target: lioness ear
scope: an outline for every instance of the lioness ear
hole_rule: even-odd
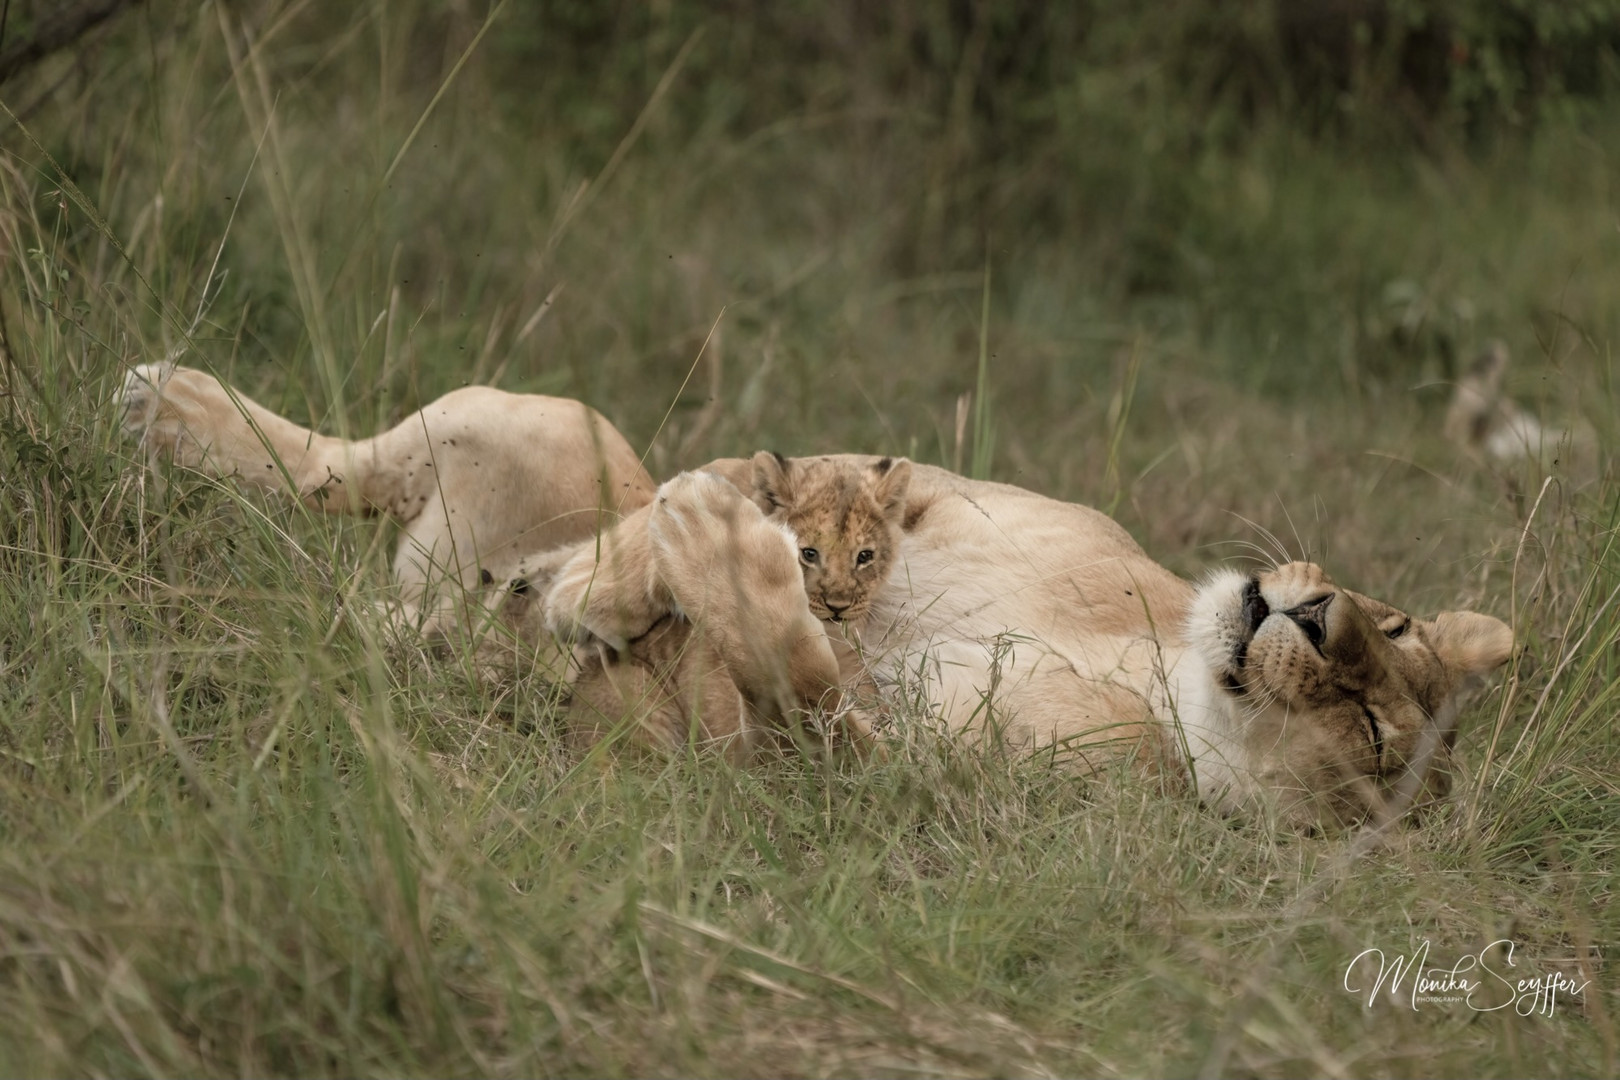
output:
[[[905,458],[893,459],[886,457],[871,465],[871,470],[874,475],[873,494],[887,518],[894,519],[902,516],[912,473],[911,463]]]
[[[753,500],[767,516],[778,509],[789,507],[792,500],[792,463],[780,454],[770,451],[761,451],[753,457]]]
[[[1471,612],[1445,612],[1435,618],[1429,635],[1431,642],[1443,664],[1461,684],[1477,681],[1510,659],[1513,647],[1512,631],[1507,624],[1492,616]]]

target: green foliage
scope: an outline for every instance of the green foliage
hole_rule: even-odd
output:
[[[1284,5],[1058,5],[511,3],[474,50],[487,9],[467,4],[149,4],[0,93],[66,176],[15,126],[0,134],[0,379],[0,1017],[0,1072],[9,1074],[1049,1074],[1614,1075],[1620,1006],[1603,948],[1620,937],[1612,874],[1620,806],[1614,372],[1620,263],[1609,219],[1617,131],[1605,117],[1608,8],[1387,4],[1347,82],[1278,29]],[[901,709],[888,762],[773,761],[739,772],[703,755],[656,761],[564,749],[552,689],[523,671],[486,679],[462,652],[431,656],[378,625],[392,531],[374,522],[333,521],[144,459],[119,437],[110,398],[127,365],[182,349],[268,406],[336,431],[366,432],[464,381],[575,395],[606,411],[663,475],[726,453],[847,449],[904,453],[1107,507],[1175,570],[1193,574],[1273,537],[1359,588],[1425,612],[1475,606],[1514,621],[1522,652],[1463,719],[1459,792],[1426,823],[1374,851],[1219,818],[1125,770],[1083,779],[1019,755],[941,738],[922,708]],[[1453,958],[1511,936],[1526,963],[1594,980],[1549,1018],[1367,1005],[1341,990],[1345,963],[1367,946]],[[1485,468],[1438,437],[1449,374],[1494,336],[1512,346],[1514,396],[1574,438],[1541,461]],[[1498,81],[1406,83],[1395,42],[1429,40],[1442,19]]]

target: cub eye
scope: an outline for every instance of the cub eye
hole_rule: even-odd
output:
[[[802,560],[807,564],[815,564],[819,557],[819,553],[817,549],[813,547],[804,547],[800,552]]]
[[[1410,618],[1403,615],[1396,615],[1390,617],[1380,624],[1380,628],[1388,639],[1392,640],[1400,637],[1406,632],[1410,625]]]
[[[875,557],[875,552],[870,549],[863,549],[857,554],[856,561],[857,566],[864,565],[872,562]]]

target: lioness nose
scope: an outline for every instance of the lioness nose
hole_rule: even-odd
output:
[[[1319,599],[1284,612],[1285,615],[1302,628],[1311,644],[1320,652],[1326,637],[1326,621],[1327,611],[1333,597],[1331,593]]]

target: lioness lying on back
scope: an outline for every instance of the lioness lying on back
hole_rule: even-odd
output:
[[[850,628],[861,641],[865,669],[880,684],[932,702],[940,719],[957,734],[991,734],[1024,746],[1064,748],[1090,764],[1122,753],[1191,781],[1207,804],[1233,808],[1257,801],[1270,802],[1292,822],[1353,821],[1384,811],[1404,782],[1403,798],[1422,800],[1445,792],[1458,694],[1507,660],[1513,642],[1507,625],[1489,616],[1459,611],[1424,620],[1337,586],[1314,564],[1293,563],[1252,574],[1222,572],[1196,588],[1151,561],[1121,527],[1096,511],[1003,485],[964,479],[939,468],[912,467],[898,557]],[[661,563],[723,579],[734,559],[716,556],[714,530],[693,529],[657,540]],[[646,602],[635,577],[614,576],[592,602],[611,612]],[[772,607],[740,609],[732,633],[748,641],[780,636]],[[703,508],[686,497],[691,485],[678,481],[660,490],[659,511],[701,521]],[[852,455],[817,460],[822,468],[860,470],[877,460]],[[604,546],[628,542],[614,537],[644,527],[630,518],[610,531]],[[741,462],[718,462],[708,468],[736,477]],[[699,536],[703,544],[686,550],[685,538]]]
[[[836,487],[864,473],[904,476],[879,503],[884,521],[902,523],[892,565],[860,601],[812,582],[817,619],[803,577],[836,545],[858,570],[865,547],[833,516],[825,539],[787,538],[780,521],[795,505],[756,477],[769,463],[730,459],[665,484],[656,500],[623,439],[583,405],[493,392],[451,394],[385,436],[352,445],[324,439],[232,397],[205,375],[167,381],[137,371],[126,389],[130,426],[155,446],[217,473],[290,478],[298,495],[349,508],[399,509],[373,496],[373,478],[406,476],[427,449],[436,468],[485,479],[477,501],[445,486],[427,499],[454,543],[429,546],[429,565],[467,545],[484,557],[490,535],[506,538],[498,563],[523,570],[513,624],[538,637],[540,626],[581,631],[594,645],[574,684],[575,698],[613,724],[625,712],[658,739],[744,734],[753,715],[777,723],[817,706],[842,711],[846,735],[864,740],[865,721],[844,709],[844,688],[863,676],[931,703],[939,719],[960,735],[991,733],[1024,746],[1066,748],[1088,763],[1124,753],[1193,782],[1205,802],[1222,807],[1268,800],[1292,821],[1353,820],[1379,811],[1404,780],[1421,780],[1430,795],[1443,791],[1458,694],[1508,658],[1512,635],[1500,620],[1472,613],[1449,613],[1426,622],[1334,585],[1315,565],[1292,564],[1256,574],[1222,573],[1196,588],[1153,563],[1115,522],[1087,508],[921,466],[882,470],[880,459],[852,456],[817,459],[816,470]],[[546,541],[522,548],[525,531],[581,518],[609,523],[596,541],[556,550]],[[405,545],[428,526],[422,506],[403,505],[407,530],[395,568],[416,569]],[[531,440],[507,437],[518,419],[546,435],[553,452],[541,458]],[[469,584],[490,567],[456,555],[456,580]],[[860,645],[861,656],[835,654],[828,627]],[[341,482],[360,493],[339,499],[318,494]],[[488,420],[485,404],[514,419]],[[636,510],[613,525],[612,509]]]

